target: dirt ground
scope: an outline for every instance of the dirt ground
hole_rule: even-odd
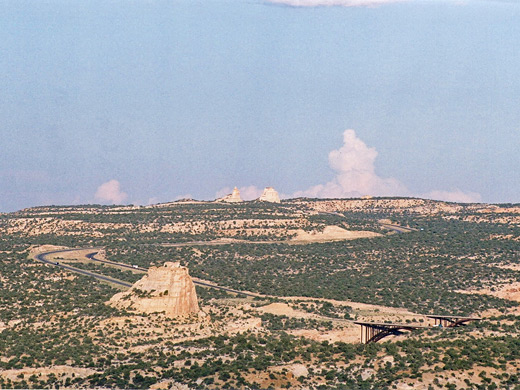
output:
[[[291,241],[298,242],[320,242],[344,240],[349,240],[363,238],[369,238],[374,237],[381,236],[381,234],[373,232],[367,231],[349,231],[337,226],[326,226],[322,232],[313,231],[311,232],[304,231],[303,229],[299,229],[296,231],[296,235]]]
[[[28,368],[18,369],[13,369],[2,371],[0,371],[0,375],[5,379],[9,379],[12,381],[16,381],[20,379],[20,375],[24,375],[26,381],[30,376],[34,375],[38,376],[38,380],[47,380],[48,375],[52,373],[58,377],[62,378],[73,377],[86,377],[98,372],[89,368],[81,368],[66,366],[53,366],[51,367]]]

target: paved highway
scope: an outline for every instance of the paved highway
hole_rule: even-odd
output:
[[[418,231],[417,229],[406,227],[404,227],[400,225],[388,224],[384,223],[380,223],[382,227],[387,229],[395,231],[399,233],[405,233],[414,231]]]
[[[99,259],[94,256],[99,253],[98,251],[86,254],[86,257],[91,260],[99,262],[106,264],[113,265],[124,268],[127,268],[133,270],[137,270],[147,273],[148,269],[136,266],[105,260]]]
[[[245,244],[291,244],[290,240],[265,241],[253,241],[249,240],[233,239],[234,240],[218,241],[197,241],[178,243],[168,243],[158,244],[164,247],[175,247],[198,246],[218,246],[222,245]]]
[[[398,233],[406,233],[414,231],[418,231],[417,229],[406,227],[400,226],[402,225],[391,224],[379,222],[382,227],[388,229],[388,230],[392,230]],[[335,212],[319,212],[319,214],[331,215],[338,216],[343,218],[347,218],[343,214]]]
[[[56,266],[69,271],[87,276],[93,277],[100,280],[122,286],[127,287],[131,287],[133,284],[116,279],[85,270],[73,267],[59,262],[55,260],[47,260],[46,257],[52,255],[60,253],[76,251],[77,249],[72,250],[64,250],[48,252],[39,254],[35,256],[35,259],[45,264]]]
[[[96,279],[126,287],[132,287],[131,283],[112,278],[99,274],[67,265],[63,264],[56,260],[49,260],[45,258],[48,256],[55,255],[60,253],[71,252],[88,249],[90,248],[82,248],[78,249],[70,249],[47,252],[36,255],[35,259],[45,264],[56,266],[76,273],[96,278]],[[230,288],[220,286],[207,282],[193,279],[194,284],[202,286],[221,290],[232,293],[253,297],[261,297],[261,295],[242,291],[235,290]],[[135,267],[131,265],[99,259],[94,256],[99,253],[98,249],[85,255],[90,260],[116,266],[145,272],[149,269],[139,267]]]
[[[195,278],[192,278],[194,284],[202,286],[221,290],[234,293],[254,297],[258,297],[261,295],[240,291],[236,290],[212,284],[212,283],[200,281]],[[146,272],[148,271],[146,268],[136,267],[127,264],[98,259],[94,256],[99,252],[93,252],[86,255],[86,257],[92,260],[108,264],[131,269],[135,270],[135,269]]]
[[[85,255],[89,260],[132,270],[136,270],[146,273],[148,269],[127,264],[100,259],[95,257],[99,252],[99,248],[81,248],[79,249],[70,249],[47,252],[35,256],[35,259],[46,264],[60,267],[69,271],[88,276],[107,282],[126,287],[132,287],[131,283],[112,278],[92,272],[74,267],[54,261],[48,260],[45,257],[61,253],[92,249],[93,251]],[[223,245],[235,243],[266,244],[283,243],[288,241],[251,241],[241,240],[237,242],[227,241],[200,241],[180,243],[162,244],[163,246],[182,247],[180,246],[217,245]],[[263,295],[240,291],[229,288],[216,285],[209,282],[193,279],[194,284],[210,288],[218,289],[224,291],[236,294],[253,297],[260,297]],[[401,233],[417,231],[417,229],[391,224],[381,223],[381,227]],[[331,213],[323,212],[323,214],[332,214],[345,217],[338,213]]]

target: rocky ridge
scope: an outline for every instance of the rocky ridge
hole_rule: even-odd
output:
[[[164,312],[166,316],[171,318],[186,317],[199,314],[199,307],[195,287],[186,267],[180,266],[179,262],[166,262],[162,267],[152,267],[148,270],[148,274],[134,284],[130,290],[114,295],[108,303],[120,308],[133,309],[139,312],[148,313]]]
[[[236,187],[234,187],[234,189],[232,193],[225,196],[216,200],[216,202],[220,202],[233,203],[243,202],[243,201],[240,196],[240,192],[238,188]]]
[[[266,187],[263,192],[263,193],[258,200],[261,201],[276,203],[280,203],[280,200],[278,192],[272,187]]]

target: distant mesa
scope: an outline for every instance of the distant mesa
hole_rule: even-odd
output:
[[[152,267],[148,270],[148,274],[134,284],[130,290],[116,294],[110,299],[109,304],[121,308],[132,309],[142,313],[152,313],[163,312],[169,318],[189,317],[200,313],[195,287],[186,267],[181,266],[179,262],[166,262],[163,266],[157,267]]]
[[[280,198],[278,192],[272,187],[265,187],[261,196],[256,200],[258,201],[276,203],[281,203]],[[225,196],[214,201],[218,202],[235,203],[243,202],[242,197],[241,199],[239,188],[235,187],[232,193]]]
[[[243,201],[240,196],[240,192],[237,187],[235,187],[232,193],[225,196],[216,200],[216,202],[220,202],[233,203],[243,202]]]
[[[266,187],[263,192],[263,193],[258,200],[260,201],[276,203],[280,203],[280,200],[278,192],[272,187]]]

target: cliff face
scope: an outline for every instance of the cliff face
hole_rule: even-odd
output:
[[[237,187],[234,187],[232,194],[229,194],[223,197],[216,200],[218,202],[236,203],[241,202],[243,201],[240,196],[240,192]]]
[[[145,313],[163,312],[168,317],[172,318],[181,317],[185,317],[198,314],[199,310],[195,287],[186,267],[182,267],[179,263],[167,262],[161,267],[153,267],[149,269],[148,274],[134,284],[131,289],[125,292],[116,294],[109,303],[122,308],[130,308]]]
[[[263,201],[275,203],[280,203],[280,200],[278,192],[273,188],[271,187],[266,187],[263,192],[263,193],[258,200]]]

